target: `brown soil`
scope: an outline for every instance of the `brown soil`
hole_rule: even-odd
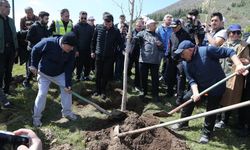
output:
[[[188,149],[184,141],[183,141],[178,138],[167,129],[165,128],[159,128],[136,134],[123,137],[116,139],[112,137],[111,133],[117,124],[109,128],[103,129],[99,131],[88,131],[84,133],[84,137],[86,137],[85,141],[86,143],[86,147],[90,150],[147,150],[183,150],[187,150]],[[120,132],[124,132],[157,124],[159,124],[159,120],[155,117],[151,115],[144,115],[140,116],[133,112],[129,112],[127,118],[123,122],[119,124],[120,128]]]

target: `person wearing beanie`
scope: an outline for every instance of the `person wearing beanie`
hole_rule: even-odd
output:
[[[247,75],[249,71],[245,69],[245,68],[233,49],[221,47],[205,46],[199,47],[195,45],[190,41],[185,40],[179,44],[178,49],[174,53],[179,57],[184,60],[183,64],[186,75],[191,88],[190,94],[193,102],[183,108],[181,112],[181,118],[187,117],[191,115],[197,101],[202,100],[207,100],[206,106],[206,110],[210,111],[218,108],[221,99],[226,88],[226,83],[221,84],[215,88],[211,90],[204,96],[200,96],[199,93],[210,87],[224,78],[225,78],[225,74],[223,70],[219,61],[220,58],[225,58],[229,56],[236,68],[235,71],[238,74]],[[216,115],[205,116],[204,126],[202,130],[201,138],[200,138],[199,142],[203,144],[208,143],[210,138],[213,131],[216,118]],[[176,130],[180,130],[188,127],[188,122],[181,122],[183,123],[173,124],[172,129]]]
[[[96,29],[93,36],[91,46],[91,57],[96,59],[96,63],[95,61],[96,67],[96,92],[92,95],[95,96],[101,96],[101,98],[105,100],[106,98],[106,86],[109,80],[111,80],[113,76],[113,70],[115,55],[117,50],[117,46],[122,52],[125,48],[124,43],[122,40],[120,32],[117,28],[114,27],[113,20],[113,15],[107,12],[103,13],[103,24],[96,25]]]
[[[30,69],[32,73],[36,75],[39,71],[44,74],[48,77],[38,74],[37,78],[38,82],[38,88],[39,90],[35,102],[34,107],[33,120],[33,124],[36,128],[42,125],[41,119],[42,117],[42,113],[45,107],[46,102],[46,98],[51,80],[57,82],[60,87],[61,94],[62,116],[71,120],[75,120],[77,119],[76,115],[72,113],[72,109],[71,108],[72,104],[71,83],[72,74],[74,67],[75,57],[75,53],[73,49],[77,43],[77,39],[75,33],[70,32],[60,37],[52,37],[44,39],[38,43],[32,48],[31,57],[31,65]]]

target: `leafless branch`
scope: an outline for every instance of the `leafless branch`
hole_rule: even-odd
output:
[[[138,4],[136,8],[136,16],[135,17],[136,19],[140,17],[141,15],[141,14],[143,7],[142,8],[143,4],[143,0],[138,0]],[[139,6],[139,7],[138,8],[138,6]]]
[[[120,5],[116,0],[112,0],[115,4],[115,5],[121,9],[122,14],[126,14],[124,12],[124,9],[122,3]]]

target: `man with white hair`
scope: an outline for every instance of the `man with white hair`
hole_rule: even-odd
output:
[[[25,15],[22,19],[21,17],[20,24],[20,30],[28,30],[30,26],[34,23],[39,20],[39,17],[35,15],[34,14],[32,7],[29,7],[25,8],[26,17]]]
[[[164,17],[163,22],[157,29],[157,34],[159,34],[162,40],[164,48],[164,52],[163,63],[164,61],[162,68],[162,72],[161,70],[162,77],[166,83],[168,85],[167,80],[167,67],[172,64],[166,63],[169,62],[170,56],[170,42],[171,36],[173,32],[173,30],[170,26],[171,23],[173,18],[172,15],[168,14],[167,13]],[[169,97],[173,96],[174,92],[173,89],[169,88],[167,92]],[[174,86],[169,86],[167,87],[172,87]]]
[[[151,19],[146,22],[146,30],[139,32],[136,36],[135,40],[137,40],[140,42],[140,46],[139,67],[141,80],[142,88],[142,93],[140,93],[140,97],[145,103],[145,97],[147,94],[147,84],[148,74],[149,70],[150,70],[152,82],[152,93],[153,99],[154,101],[159,102],[160,101],[159,96],[159,84],[158,75],[160,62],[163,54],[163,43],[160,36],[155,32],[156,30],[156,24],[158,23]]]

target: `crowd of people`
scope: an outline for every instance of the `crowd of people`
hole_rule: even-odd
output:
[[[181,117],[186,117],[191,115],[197,101],[201,99],[207,100],[206,107],[207,111],[249,100],[250,77],[244,66],[250,62],[249,49],[249,42],[241,40],[242,30],[240,24],[232,24],[228,28],[224,28],[224,16],[219,12],[211,13],[210,22],[202,23],[199,19],[199,11],[194,9],[187,13],[186,20],[175,18],[170,14],[165,15],[161,25],[157,26],[158,21],[145,17],[135,21],[131,36],[130,49],[126,49],[128,28],[125,15],[120,15],[119,22],[115,25],[112,13],[103,12],[103,24],[94,25],[95,18],[84,11],[79,12],[79,20],[75,25],[70,18],[70,13],[68,9],[62,9],[60,13],[61,18],[48,25],[49,19],[49,12],[41,11],[36,17],[31,7],[24,8],[26,15],[20,20],[20,31],[16,33],[16,28],[13,19],[9,17],[10,5],[7,0],[0,0],[0,99],[6,109],[14,105],[7,99],[12,78],[12,70],[15,59],[18,57],[20,64],[26,63],[26,75],[22,85],[26,88],[32,88],[31,79],[37,75],[38,86],[39,90],[34,104],[33,125],[37,127],[41,126],[42,113],[45,108],[47,94],[51,82],[55,82],[59,85],[61,93],[62,116],[72,120],[78,119],[71,109],[72,102],[71,87],[73,77],[77,82],[95,80],[95,90],[92,96],[100,96],[104,101],[107,97],[107,84],[112,80],[123,81],[124,51],[129,51],[128,77],[133,78],[134,90],[138,92],[138,96],[143,102],[147,102],[145,97],[149,92],[148,88],[149,70],[152,83],[152,101],[159,102],[164,101],[159,96],[159,88],[161,81],[167,86],[165,93],[167,98],[176,96],[176,105],[178,106],[190,98],[194,99],[193,103],[183,108],[181,112]],[[230,112],[205,117],[204,126],[199,143],[208,143],[215,127],[222,128],[229,123]],[[239,125],[243,135],[250,135],[249,108],[239,109]],[[199,96],[200,92],[209,87],[233,72],[240,74],[232,78],[226,83],[215,88],[203,96]],[[174,125],[171,129],[178,130],[188,128],[188,121]],[[91,71],[96,75],[94,80],[90,75]],[[75,78],[72,74],[76,69]]]

